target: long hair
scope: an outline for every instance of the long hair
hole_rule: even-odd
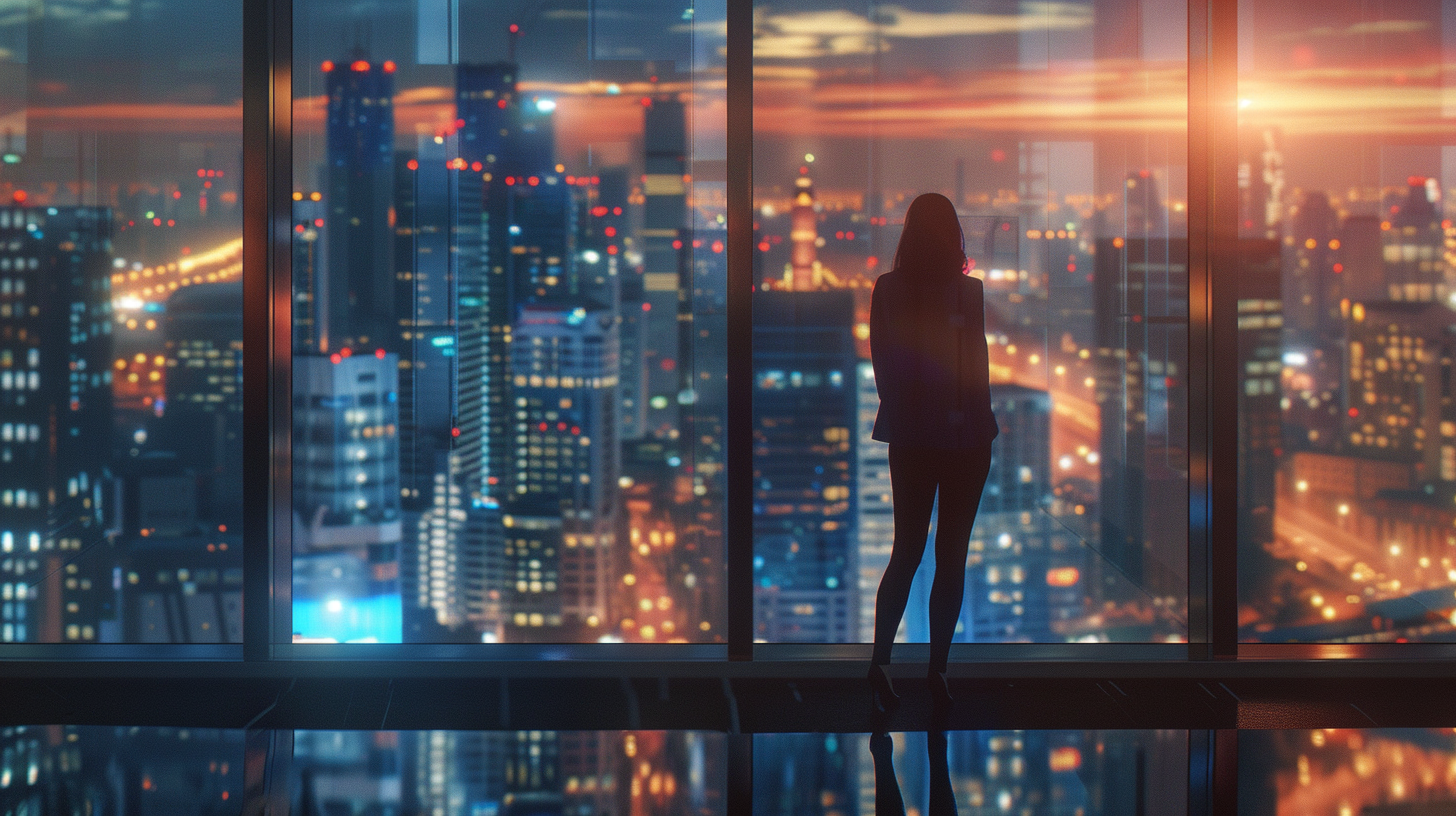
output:
[[[902,232],[897,247],[893,266],[913,278],[938,278],[958,273],[963,269],[966,262],[963,235],[954,205],[947,197],[938,193],[927,193],[915,197],[907,211]]]

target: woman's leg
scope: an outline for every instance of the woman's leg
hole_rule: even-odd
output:
[[[990,445],[968,451],[952,451],[944,453],[935,467],[941,485],[935,544],[935,570],[929,604],[930,648],[930,673],[946,672],[950,644],[962,606],[968,543],[989,470],[991,452]]]
[[[935,501],[936,485],[928,457],[922,450],[892,444],[888,450],[892,490],[894,530],[891,555],[877,592],[874,642],[872,663],[887,664],[890,660],[891,648],[908,600],[911,583],[923,556],[931,512]]]

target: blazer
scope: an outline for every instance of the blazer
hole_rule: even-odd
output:
[[[990,403],[989,358],[985,332],[983,283],[977,278],[959,274],[934,279],[912,278],[897,268],[878,277],[872,293],[870,324],[871,357],[880,404],[871,436],[875,440],[917,447],[968,449],[989,445],[1000,432]]]

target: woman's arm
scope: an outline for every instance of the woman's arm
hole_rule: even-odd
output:
[[[882,404],[892,389],[887,380],[892,376],[893,366],[889,363],[893,341],[887,302],[889,297],[886,291],[892,284],[886,282],[887,275],[882,275],[875,283],[872,293],[870,316],[870,346],[872,367],[875,377],[877,391]]]

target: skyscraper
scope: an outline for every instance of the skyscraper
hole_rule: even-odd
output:
[[[167,361],[166,404],[161,421],[160,446],[177,453],[183,466],[194,469],[201,477],[202,503],[197,512],[213,524],[240,525],[242,517],[242,320],[236,304],[242,301],[242,282],[196,284],[177,290],[168,298],[162,324]]]
[[[678,428],[680,376],[678,372],[680,341],[679,326],[682,291],[691,292],[684,248],[690,247],[693,239],[687,209],[688,176],[686,107],[680,99],[665,96],[651,99],[644,111],[644,152],[642,247],[644,313],[640,316],[643,330],[642,359],[647,400],[645,433],[666,436]]]
[[[1281,248],[1278,239],[1240,239],[1237,318],[1240,382],[1239,394],[1238,519],[1240,583],[1250,589],[1267,582],[1277,573],[1264,547],[1274,542],[1274,523],[1276,476],[1282,444],[1283,418],[1281,414],[1283,360],[1283,323],[1280,264]]]
[[[0,459],[5,463],[0,472],[0,585],[9,610],[0,623],[0,641],[89,641],[98,638],[94,604],[83,602],[81,587],[62,589],[62,563],[77,564],[82,552],[103,540],[119,509],[112,506],[104,472],[111,451],[111,211],[93,208],[30,208],[0,207],[0,310],[5,319],[0,329]],[[97,587],[109,585],[110,566],[91,559],[85,565],[98,573],[85,577]]]
[[[323,285],[314,293],[316,313],[324,319],[319,329],[320,351],[331,352],[347,346],[389,347],[398,339],[391,221],[393,209],[394,171],[393,61],[373,62],[365,51],[357,49],[342,63],[325,62],[327,102],[326,125],[327,155],[326,179],[328,262]]]
[[[1376,301],[1350,304],[1347,319],[1345,448],[1359,457],[1408,463],[1417,481],[1456,482],[1456,409],[1451,372],[1456,349],[1452,310],[1441,303]]]
[[[850,290],[764,291],[754,294],[754,558],[755,638],[776,641],[847,642],[858,634],[858,575],[852,546],[857,503],[853,476],[857,457],[858,363],[853,336],[854,300]]]
[[[294,556],[295,576],[294,621],[303,635],[355,639],[369,636],[388,643],[400,639],[399,545],[402,535],[399,480],[398,405],[398,359],[380,349],[374,354],[354,354],[346,347],[328,357],[297,355],[294,359]]]
[[[1099,501],[1101,566],[1108,571],[1099,587],[1124,582],[1156,597],[1177,597],[1187,592],[1180,553],[1186,549],[1187,502],[1186,309],[1188,280],[1186,239],[1119,237],[1097,240],[1094,280],[1096,402],[1100,413]]]
[[[511,471],[502,503],[506,516],[505,614],[523,639],[540,639],[545,632],[563,626],[599,627],[606,619],[608,594],[613,587],[611,561],[615,532],[615,497],[619,451],[615,414],[617,354],[614,314],[588,304],[539,304],[523,307],[514,335],[511,358],[513,407]]]
[[[516,103],[516,64],[508,62],[480,64],[461,63],[457,67],[455,96],[460,138],[460,155],[467,163],[480,162],[495,169],[516,170],[509,148],[519,127]]]

